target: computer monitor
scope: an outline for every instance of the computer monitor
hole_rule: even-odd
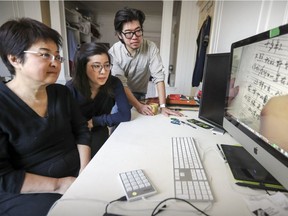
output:
[[[245,39],[236,42],[231,45],[231,66],[229,74],[229,80],[227,88],[227,101],[224,115],[223,124],[224,129],[231,135],[287,190],[288,188],[288,25],[281,26]]]
[[[225,131],[223,128],[223,119],[225,106],[226,90],[227,85],[230,60],[230,53],[217,53],[213,54],[207,54],[205,60],[203,75],[202,86],[202,92],[200,101],[199,112],[199,118],[213,125],[214,127],[213,132],[217,132],[224,133]]]

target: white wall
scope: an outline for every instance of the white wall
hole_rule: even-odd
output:
[[[160,47],[160,52],[165,70],[165,83],[168,83],[169,64],[173,64],[170,59],[172,55],[170,53],[173,49],[174,44],[170,43],[173,41],[171,32],[172,34],[173,28],[172,30],[173,24],[173,2],[171,1],[166,1],[163,3],[163,7],[162,20],[163,24],[161,27],[161,34],[166,37],[161,37],[161,42],[159,43],[163,45],[158,47]],[[167,86],[166,84],[167,88],[168,90],[168,84]],[[169,46],[166,44],[170,44]]]
[[[64,20],[65,20],[64,13],[65,8],[64,7],[63,1],[48,0],[50,1],[51,21],[51,28],[55,29],[57,31],[62,35],[63,39],[63,46],[61,52],[60,50],[60,54],[64,56],[65,60],[66,59],[62,65],[60,73],[56,83],[65,84],[68,79],[69,81],[69,64],[67,40],[64,38],[68,38],[66,36],[66,24]]]
[[[257,1],[216,1],[215,14],[214,20],[212,20],[211,39],[210,44],[211,42],[209,53],[214,53],[229,52],[232,43],[237,41],[262,32],[267,30],[284,24],[288,22],[288,1],[275,1],[259,0]]]
[[[260,17],[262,17],[259,19],[257,33],[259,33],[278,26],[280,25],[287,24],[288,22],[288,1],[282,0],[277,0],[272,1],[262,1],[261,13]]]
[[[244,5],[243,2],[232,1],[228,1],[223,3],[223,7],[221,15],[221,21],[222,22],[218,23],[219,31],[218,46],[215,52],[225,52],[230,51],[230,46],[232,42],[251,36],[256,34],[258,19],[260,11],[260,7],[259,6],[260,2],[252,1],[247,2],[246,1]],[[226,21],[229,20],[229,22]]]
[[[198,31],[197,33],[198,21],[198,16],[199,12],[196,1],[183,1],[182,3],[181,12],[179,34],[179,38],[177,54],[176,68],[175,75],[176,73],[175,82],[175,87],[171,87],[167,88],[167,94],[175,93],[189,95],[191,94],[192,84],[192,78],[196,56],[196,51],[197,49],[196,42]]]
[[[110,45],[111,47],[114,43],[119,41],[117,36],[115,34],[114,27],[113,23],[115,14],[113,13],[105,13],[101,14],[97,13],[97,23],[99,26],[99,31],[101,34],[101,38],[97,41],[106,43],[106,42],[110,43]],[[111,33],[112,31],[112,35]]]
[[[0,25],[1,25],[9,19],[14,17],[14,14],[10,12],[14,11],[13,10],[13,6],[12,2],[4,1],[2,2],[0,2],[0,15],[1,13],[0,20]],[[4,64],[0,58],[0,77],[10,77],[10,72],[9,72]]]
[[[39,2],[27,1],[29,2],[19,1],[0,1],[0,25],[1,25],[10,19],[14,18],[19,17],[27,16],[41,21],[41,11]],[[6,67],[3,63],[1,59],[0,60],[0,76],[6,77],[10,77],[10,72],[8,71]]]

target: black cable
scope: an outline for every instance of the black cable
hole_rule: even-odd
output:
[[[106,205],[105,210],[104,216],[105,215],[109,215],[108,210],[109,205],[115,202],[120,201],[127,201],[127,200],[126,196],[123,196],[115,200],[111,201]]]
[[[167,207],[167,205],[163,205],[155,214],[154,212],[154,216],[158,214],[163,211],[165,210],[163,209]],[[159,206],[159,205],[158,204],[158,206]],[[157,208],[157,207],[156,206],[156,208]],[[152,214],[153,216],[153,213]]]
[[[184,202],[191,206],[198,211],[206,216],[210,216],[203,211],[198,208],[191,203],[184,199],[176,198],[168,198],[164,200],[159,203],[154,209],[151,215],[152,216],[156,216],[156,215],[164,210],[163,208],[166,208],[166,205],[164,205],[156,212],[155,212],[161,204],[169,200],[174,200],[172,199]]]

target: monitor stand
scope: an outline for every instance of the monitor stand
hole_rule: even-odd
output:
[[[288,192],[268,171],[248,152],[241,146],[237,146],[221,144],[221,147],[228,163],[237,185],[266,190],[283,191]]]
[[[212,133],[215,134],[219,134],[224,135],[225,131],[225,130],[218,127],[215,127],[212,129]]]

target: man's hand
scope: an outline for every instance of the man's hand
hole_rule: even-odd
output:
[[[180,117],[184,115],[183,114],[177,111],[174,111],[168,108],[164,107],[162,108],[161,109],[161,113],[166,116],[171,116],[169,115],[178,116]]]

